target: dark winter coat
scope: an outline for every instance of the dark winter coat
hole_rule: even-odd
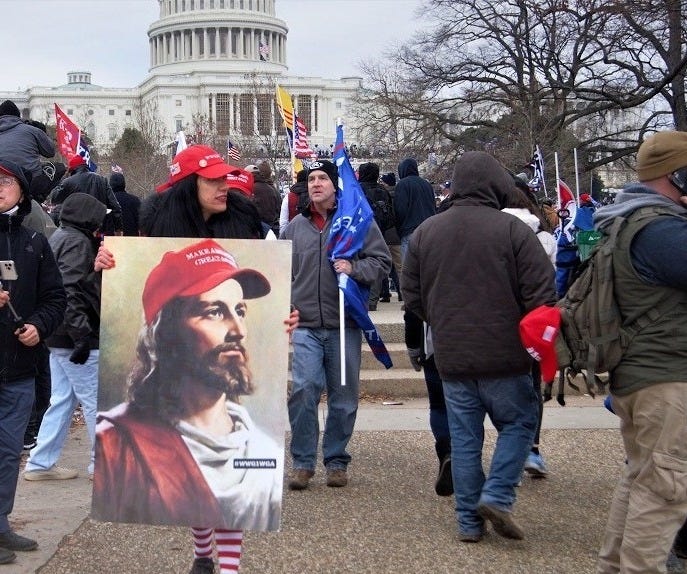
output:
[[[253,196],[253,200],[262,221],[275,230],[277,235],[279,226],[278,222],[281,203],[281,199],[277,190],[271,179],[258,172],[254,174]]]
[[[457,161],[453,174],[454,196],[449,208],[421,224],[411,238],[403,269],[402,292],[406,307],[428,323],[432,330],[436,364],[443,381],[453,381],[462,379],[495,378],[526,374],[530,371],[531,359],[520,342],[519,321],[527,312],[540,305],[555,303],[554,276],[552,265],[536,236],[528,226],[516,217],[501,211],[514,184],[510,175],[494,158],[484,152],[468,152]]]
[[[107,179],[103,176],[89,171],[87,165],[83,165],[76,168],[72,175],[63,180],[52,192],[52,203],[57,204],[62,204],[70,194],[79,192],[89,194],[105,205],[111,212],[107,215],[112,221],[113,229],[118,232],[123,230],[122,215],[122,209],[114,194]]]
[[[398,167],[399,179],[395,187],[393,204],[398,235],[402,238],[410,234],[426,219],[436,213],[436,205],[433,188],[429,182],[418,175],[419,174],[416,160],[412,158],[407,158],[400,163]]]
[[[50,238],[49,242],[60,270],[67,297],[67,307],[63,323],[47,341],[49,347],[73,348],[76,341],[88,339],[90,349],[99,349],[101,274],[94,271],[94,262],[99,242],[92,234],[102,225],[106,212],[105,205],[88,194],[73,194],[63,204],[61,214],[61,225]]]
[[[16,312],[28,323],[36,326],[42,342],[62,323],[66,304],[66,297],[59,271],[46,237],[22,225],[23,219],[31,210],[30,199],[25,194],[18,211],[14,215],[0,214],[0,260],[14,260],[18,280],[3,282],[3,290],[10,292],[10,301]],[[14,334],[16,326],[8,305],[0,308],[0,385],[35,376],[37,364],[42,360],[44,343],[31,347],[24,346]]]
[[[55,146],[53,140],[42,130],[26,123],[20,118],[13,115],[2,115],[0,119],[0,147],[4,158],[21,166],[36,176],[42,173],[40,157],[51,158],[55,153]]]
[[[122,211],[123,232],[124,236],[137,236],[139,233],[139,216],[141,201],[138,197],[127,192],[125,188],[126,184],[124,176],[119,173],[113,173],[110,177],[110,184],[115,196],[121,207]]]

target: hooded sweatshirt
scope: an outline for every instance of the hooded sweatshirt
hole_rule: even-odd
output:
[[[67,307],[63,323],[48,340],[49,347],[73,348],[76,341],[87,339],[91,349],[99,349],[100,305],[100,273],[94,272],[94,262],[99,242],[93,235],[102,225],[106,212],[105,205],[90,195],[82,193],[74,193],[67,198],[62,206],[60,227],[54,232],[49,241],[61,273],[65,290],[67,294]]]
[[[13,115],[1,115],[0,120],[0,147],[4,158],[21,166],[36,176],[42,173],[40,157],[51,158],[55,153],[55,146],[50,137],[42,130],[26,123],[20,118]]]
[[[446,210],[421,224],[410,239],[401,284],[406,307],[429,324],[432,330],[436,364],[443,381],[455,381],[463,379],[512,377],[529,373],[532,361],[519,340],[519,321],[529,311],[540,305],[555,303],[554,272],[551,264],[533,231],[519,219],[501,211],[507,204],[513,185],[512,176],[491,156],[483,152],[467,152],[455,163],[452,182],[453,195]]]
[[[393,204],[397,230],[400,238],[411,234],[425,219],[436,213],[436,206],[433,189],[430,183],[418,175],[418,168],[416,160],[412,158],[408,158],[399,163],[398,170],[400,181],[396,184]]]

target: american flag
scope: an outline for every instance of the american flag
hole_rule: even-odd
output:
[[[261,41],[259,43],[259,48],[260,60],[263,61],[267,61],[270,53],[270,47],[266,44]]]
[[[295,119],[296,127],[295,125],[294,144],[294,155],[298,158],[307,158],[316,156],[316,154],[309,146],[307,138],[307,128],[300,118],[296,115]]]
[[[227,159],[231,158],[235,161],[239,161],[241,158],[241,154],[238,148],[228,139],[227,142]]]

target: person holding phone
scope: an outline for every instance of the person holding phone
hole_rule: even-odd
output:
[[[40,349],[44,341],[62,322],[66,306],[66,297],[59,271],[46,237],[21,225],[23,220],[32,208],[29,189],[30,174],[17,164],[0,156],[0,260],[14,263],[0,266],[4,275],[0,292],[0,485],[0,563],[12,562],[16,558],[15,551],[29,551],[37,548],[38,542],[13,532],[8,517],[13,508],[25,429],[30,417],[34,399],[36,366],[41,357]],[[15,274],[10,275],[12,266]]]

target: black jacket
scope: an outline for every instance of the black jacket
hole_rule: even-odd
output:
[[[52,191],[52,203],[57,204],[62,204],[70,194],[78,192],[85,193],[94,197],[112,211],[107,216],[112,220],[112,226],[115,231],[123,231],[122,212],[121,207],[108,181],[105,177],[89,171],[87,166],[83,165],[76,168],[73,174],[65,179]]]
[[[0,214],[0,260],[13,260],[18,274],[18,280],[3,282],[3,289],[10,292],[10,300],[16,312],[23,318],[24,322],[34,325],[39,333],[42,343],[33,347],[28,347],[19,342],[14,333],[16,326],[8,305],[0,308],[0,384],[36,376],[36,364],[42,359],[41,347],[44,341],[62,322],[66,305],[66,298],[59,271],[47,240],[44,236],[21,225],[24,216],[30,212],[30,200],[26,198],[21,202],[19,211],[15,215]]]
[[[126,191],[126,184],[124,176],[119,173],[113,173],[109,181],[111,187],[122,210],[123,232],[124,236],[139,236],[139,216],[141,201],[138,197]],[[115,231],[113,224],[111,229],[105,229],[105,234],[111,234]],[[112,218],[106,218],[106,226],[107,220]]]
[[[436,206],[433,189],[430,183],[418,175],[417,163],[413,158],[408,158],[399,163],[398,170],[400,181],[396,184],[394,196],[394,210],[396,222],[396,228],[400,238],[411,234],[425,219],[435,214]]]
[[[87,339],[91,349],[99,349],[100,307],[100,297],[101,293],[100,274],[94,271],[94,262],[98,244],[92,233],[102,225],[106,209],[103,204],[88,194],[73,194],[62,206],[60,228],[51,236],[49,243],[55,256],[62,278],[67,297],[67,307],[63,322],[47,342],[50,347],[73,348],[76,341]]]

